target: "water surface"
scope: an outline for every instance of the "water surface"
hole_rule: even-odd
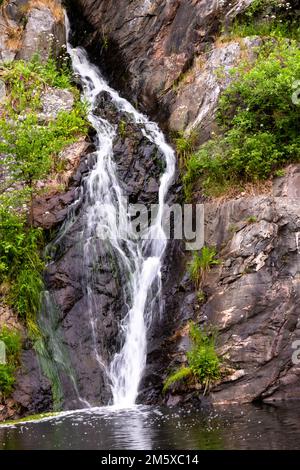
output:
[[[300,402],[291,402],[285,405],[259,406],[250,405],[223,407],[217,407],[213,409],[200,410],[195,408],[173,409],[138,406],[129,410],[116,410],[108,408],[97,408],[66,413],[37,422],[29,422],[0,428],[0,445],[2,449],[87,449],[110,450],[120,449],[133,450],[161,450],[245,449],[300,449]]]

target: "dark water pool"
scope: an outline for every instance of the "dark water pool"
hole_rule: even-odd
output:
[[[194,408],[176,409],[167,409],[148,407],[139,407],[129,410],[116,411],[106,408],[101,408],[71,412],[37,422],[20,423],[14,426],[0,427],[0,449],[90,449],[113,450],[117,449],[152,450],[158,449],[167,450],[173,449],[190,450],[215,449],[300,449],[300,403],[291,402],[287,405],[258,407],[253,405],[241,406],[219,407],[207,410],[199,410]]]

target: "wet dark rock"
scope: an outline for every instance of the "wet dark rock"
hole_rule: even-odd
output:
[[[45,305],[45,310],[40,317],[40,323],[43,331],[52,331],[45,343],[50,357],[54,357],[57,345],[64,353],[63,365],[58,368],[64,398],[62,406],[66,409],[76,406],[86,406],[86,401],[94,405],[107,404],[111,399],[110,385],[105,370],[115,353],[120,350],[123,340],[120,329],[120,323],[127,312],[124,290],[125,280],[117,262],[118,254],[113,252],[109,244],[102,239],[94,243],[94,259],[87,260],[84,247],[87,241],[82,238],[82,231],[86,222],[86,210],[85,175],[80,179],[83,189],[73,211],[73,216],[67,224],[65,232],[49,248],[53,261],[47,268],[45,278],[49,301]],[[142,128],[134,123],[131,116],[117,110],[109,95],[103,91],[98,97],[95,113],[115,125],[116,131],[113,143],[114,160],[124,196],[128,197],[128,203],[137,202],[147,205],[158,202],[159,179],[164,168],[164,159],[155,146],[143,135]],[[74,187],[71,192],[44,200],[45,207],[49,207],[49,217],[55,217],[57,224],[66,214],[66,210],[73,198]],[[173,322],[173,318],[167,317],[154,326],[149,333],[153,338],[157,336],[156,330],[163,328],[167,336],[168,332],[167,322]],[[91,169],[95,161],[92,154],[80,160],[88,162],[87,169]],[[149,351],[153,350],[155,355],[160,344],[151,341]],[[38,203],[37,199],[35,207],[35,216],[37,216]],[[70,377],[73,373],[76,387]],[[88,283],[92,290],[87,290]],[[46,228],[50,228],[45,220]]]
[[[53,405],[51,385],[48,379],[44,375],[33,349],[29,349],[22,352],[21,361],[21,367],[18,372],[15,390],[13,394],[13,400],[18,404],[20,415],[35,414],[51,410]]]
[[[158,203],[159,178],[164,169],[165,164],[164,157],[154,144],[153,144],[143,135],[141,126],[134,123],[131,117],[125,113],[117,110],[110,97],[107,92],[102,92],[98,97],[97,101],[96,114],[101,117],[113,122],[117,123],[117,130],[113,145],[114,159],[117,165],[117,171],[119,179],[124,195],[128,197],[130,203],[137,203],[141,204]]]

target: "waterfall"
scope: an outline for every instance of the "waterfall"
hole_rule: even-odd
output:
[[[74,73],[78,75],[83,88],[83,98],[89,105],[88,119],[96,132],[96,162],[86,181],[85,223],[81,234],[84,246],[84,263],[94,259],[97,243],[105,237],[117,259],[122,275],[123,288],[128,300],[127,313],[119,326],[123,338],[121,350],[116,353],[108,365],[103,362],[96,348],[96,328],[97,318],[94,313],[95,308],[90,308],[90,322],[95,348],[95,354],[100,367],[104,369],[111,385],[113,404],[119,407],[128,407],[133,405],[137,398],[139,386],[146,365],[147,345],[147,332],[153,318],[155,300],[159,299],[161,288],[161,272],[163,257],[168,243],[162,227],[165,199],[175,173],[175,158],[174,151],[166,142],[163,134],[155,123],[151,122],[107,84],[97,67],[90,63],[86,52],[80,47],[75,48],[68,42],[67,49],[72,61]],[[157,146],[165,157],[166,167],[161,177],[158,198],[159,202],[157,214],[154,222],[148,229],[146,236],[139,240],[135,238],[117,173],[113,152],[113,141],[116,131],[115,126],[94,113],[98,95],[103,91],[107,92],[115,106],[121,111],[127,113],[135,123],[139,125],[145,137]],[[112,214],[111,207],[116,209],[120,223],[116,225],[116,221]],[[87,275],[86,282],[87,293],[91,291],[91,281]],[[124,238],[119,228],[127,227],[128,237]],[[67,34],[69,35],[69,23],[66,17]],[[91,292],[89,302],[93,302]]]

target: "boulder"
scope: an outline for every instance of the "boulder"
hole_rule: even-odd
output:
[[[42,60],[47,60],[50,55],[59,56],[65,43],[65,28],[63,11],[60,0],[53,0],[51,3],[44,0],[9,0],[2,5],[0,13],[0,61],[10,61],[16,58],[29,60],[38,53]]]
[[[39,119],[47,121],[55,119],[58,116],[59,112],[66,111],[71,111],[73,107],[74,103],[74,96],[72,92],[66,89],[62,89],[50,87],[47,87],[43,92],[41,96],[42,113],[39,114]]]
[[[26,60],[30,60],[37,53],[44,62],[52,55],[58,55],[62,47],[65,43],[65,30],[62,9],[59,16],[55,16],[52,10],[46,6],[38,6],[40,7],[30,9],[27,19],[27,21],[23,35],[21,47],[17,55],[17,58]]]

